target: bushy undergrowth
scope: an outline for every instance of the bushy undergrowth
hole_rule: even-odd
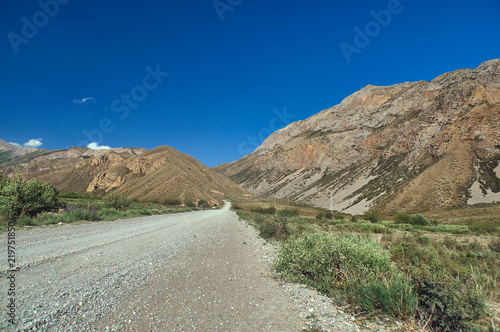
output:
[[[498,302],[500,292],[498,286],[500,274],[498,267],[500,260],[500,240],[494,237],[486,247],[474,241],[469,243],[466,237],[458,237],[450,235],[497,234],[498,227],[495,221],[467,220],[464,225],[459,219],[456,224],[438,223],[436,219],[428,219],[422,215],[403,215],[395,219],[395,223],[384,221],[374,223],[370,221],[330,220],[302,217],[285,218],[288,235],[280,238],[277,233],[280,216],[239,210],[238,214],[257,228],[265,239],[281,240],[276,267],[286,279],[304,283],[338,299],[338,294],[343,294],[343,298],[368,312],[383,312],[399,318],[407,318],[429,331],[482,331],[488,328],[486,301]],[[451,234],[442,239],[436,240],[424,234],[424,232]],[[369,240],[359,234],[377,234],[384,234],[377,237],[379,244]],[[385,257],[374,261],[373,257]],[[379,262],[373,265],[366,262]]]
[[[368,210],[370,211],[366,211],[363,215],[363,218],[373,223],[377,223],[381,221],[381,215],[378,211],[374,210]]]
[[[396,214],[394,218],[394,222],[400,224],[409,224],[412,218],[410,214],[405,212],[400,212]]]
[[[65,222],[69,222],[81,220],[90,221],[96,221],[100,218],[98,218],[97,209],[91,207],[85,208],[80,207],[75,205],[70,205],[72,206],[65,207],[63,211],[63,218]]]
[[[124,195],[118,195],[112,194],[104,198],[104,205],[109,208],[120,209],[125,209],[131,206],[132,204],[132,200],[131,200]]]
[[[429,221],[421,214],[415,214],[411,217],[410,222],[410,224],[415,225],[427,226],[429,223]]]
[[[20,218],[32,218],[41,213],[55,211],[61,206],[58,198],[58,194],[54,187],[46,183],[42,183],[35,180],[25,182],[20,175],[16,175],[14,178],[10,179],[0,176],[0,214],[5,218],[11,220],[16,220]]]
[[[390,245],[391,256],[400,269],[410,276],[414,288],[418,295],[419,304],[416,316],[418,320],[428,322],[427,326],[437,331],[465,331],[472,328],[472,323],[486,315],[485,298],[495,298],[497,292],[496,281],[498,262],[498,256],[490,254],[477,243],[462,244],[455,240],[448,238],[442,243],[421,237],[408,236],[397,240]]]
[[[278,211],[278,216],[283,217],[295,217],[299,216],[299,212],[298,209],[288,208],[286,209],[282,209]]]
[[[321,210],[316,214],[316,218],[319,219],[332,219],[333,217],[333,213],[331,211],[325,210]]]
[[[409,317],[413,316],[417,303],[415,294],[410,283],[406,278],[391,262],[388,252],[383,250],[379,244],[367,238],[350,234],[307,233],[302,237],[293,237],[281,244],[277,257],[275,267],[286,279],[302,282],[330,296],[337,296],[339,291],[356,304],[371,312],[378,310],[397,317]]]
[[[465,221],[465,222],[469,230],[473,232],[482,233],[490,233],[492,234],[497,232],[498,230],[498,224],[493,221],[483,221],[470,218]]]

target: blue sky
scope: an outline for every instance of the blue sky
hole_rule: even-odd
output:
[[[338,103],[348,95],[367,85],[390,85],[407,81],[430,80],[443,73],[460,68],[474,68],[484,61],[500,57],[500,0],[466,1],[388,0],[384,1],[272,1],[228,0],[142,1],[46,0],[36,1],[0,0],[0,139],[21,144],[28,142],[50,150],[96,142],[98,146],[122,147],[127,146],[151,148],[161,145],[168,145],[194,157],[209,167],[236,160],[252,150],[272,131],[292,121],[301,120]]]

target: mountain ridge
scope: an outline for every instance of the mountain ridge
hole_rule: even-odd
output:
[[[461,206],[473,201],[490,200],[498,193],[498,162],[500,158],[499,116],[500,112],[500,59],[484,62],[477,69],[461,69],[441,75],[431,81],[406,82],[384,87],[369,85],[345,98],[342,102],[303,120],[292,123],[269,136],[254,152],[232,163],[219,165],[216,169],[250,192],[260,196],[280,198],[288,197],[296,201],[324,208],[332,207],[344,212],[357,214],[372,208],[393,212],[400,210],[416,211]]]
[[[9,175],[21,173],[25,179],[35,179],[53,184],[60,192],[70,191],[81,194],[104,195],[111,193],[124,194],[130,198],[145,201],[183,200],[183,202],[205,200],[217,205],[226,195],[248,195],[250,194],[217,172],[199,162],[194,158],[167,146],[161,146],[151,150],[140,148],[117,148],[106,150],[93,150],[81,147],[73,147],[66,150],[57,150],[34,157],[21,163],[7,163],[7,166],[0,164],[0,170]]]

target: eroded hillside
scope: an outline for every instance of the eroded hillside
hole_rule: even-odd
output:
[[[499,192],[500,128],[500,59],[484,62],[476,69],[463,69],[442,75],[431,81],[408,82],[388,87],[368,86],[353,94],[334,107],[325,110],[305,120],[293,123],[271,135],[251,154],[233,163],[221,165],[217,169],[242,187],[257,195],[280,198],[285,197],[328,209],[331,200],[335,209],[350,213],[360,213],[372,207],[390,211],[406,210],[413,211],[460,206],[484,201],[494,202]]]

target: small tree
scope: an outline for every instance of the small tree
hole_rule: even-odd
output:
[[[41,183],[36,180],[25,182],[18,173],[13,179],[9,180],[4,177],[0,178],[0,213],[10,220],[16,220],[23,216],[31,218],[42,212],[48,212],[57,210],[60,206],[58,198],[58,194],[55,188],[47,183]]]
[[[408,224],[411,222],[412,216],[408,213],[404,212],[400,212],[396,214],[394,218],[395,223],[402,224]]]

